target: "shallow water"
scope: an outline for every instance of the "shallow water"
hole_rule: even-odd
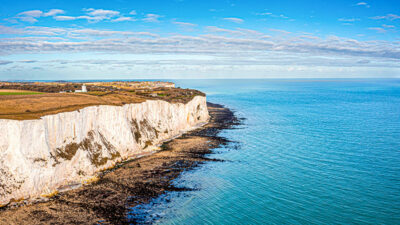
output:
[[[225,148],[217,149],[212,157],[228,160],[224,162],[210,162],[197,169],[185,173],[175,182],[179,185],[195,188],[198,190],[181,193],[170,193],[155,200],[151,205],[141,206],[148,214],[141,222],[152,221],[155,217],[158,224],[366,224],[400,224],[400,80],[176,80],[177,86],[199,89],[207,93],[210,102],[223,104],[236,111],[237,115],[246,119],[240,129],[226,130],[221,135],[239,143],[233,143]]]

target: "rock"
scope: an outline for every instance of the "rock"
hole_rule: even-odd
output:
[[[178,103],[170,103],[159,100],[151,100],[138,104],[128,104],[121,106],[93,106],[84,108],[78,111],[68,112],[45,116],[37,120],[23,120],[23,121],[0,119],[0,205],[5,205],[9,203],[28,199],[32,200],[44,197],[50,197],[58,192],[59,187],[79,183],[85,184],[96,180],[96,173],[112,167],[117,163],[145,152],[153,151],[165,140],[173,138],[208,121],[209,117],[205,97],[196,95],[188,104]]]

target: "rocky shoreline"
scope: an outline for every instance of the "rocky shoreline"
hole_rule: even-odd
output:
[[[216,160],[206,157],[214,148],[228,143],[229,141],[216,135],[222,130],[231,128],[240,123],[232,111],[220,105],[208,103],[208,109],[211,117],[209,123],[203,127],[189,132],[177,138],[163,144],[162,151],[124,162],[111,170],[105,171],[95,183],[53,196],[51,201],[34,204],[16,208],[4,208],[0,210],[0,224],[136,224],[135,215],[127,217],[129,209],[135,206],[148,203],[153,199],[169,191],[184,191],[188,189],[175,187],[172,183],[183,171],[193,168],[207,161]]]

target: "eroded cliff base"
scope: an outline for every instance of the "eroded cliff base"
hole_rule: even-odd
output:
[[[166,143],[162,147],[162,151],[122,163],[112,170],[104,172],[98,182],[56,195],[49,201],[16,208],[4,208],[0,210],[0,224],[129,224],[138,222],[133,219],[128,222],[127,215],[129,208],[142,204],[148,203],[152,199],[168,191],[181,191],[186,189],[178,188],[172,185],[172,180],[178,177],[181,172],[195,167],[206,161],[215,160],[204,156],[210,153],[212,149],[222,145],[227,144],[228,140],[216,136],[221,130],[230,128],[240,123],[230,110],[219,105],[208,104],[208,108],[211,118],[207,125]]]

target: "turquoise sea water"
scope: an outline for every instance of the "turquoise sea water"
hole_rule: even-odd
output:
[[[246,119],[240,129],[226,130],[220,135],[239,143],[233,143],[225,148],[216,149],[211,157],[227,160],[223,162],[209,162],[194,170],[186,172],[176,181],[177,185],[196,188],[198,190],[181,193],[170,193],[156,200],[147,207],[148,218],[158,218],[155,223],[162,224],[400,224],[400,80],[179,80],[175,81],[179,87],[199,89],[207,93],[209,101],[222,104],[236,111],[237,115]]]

